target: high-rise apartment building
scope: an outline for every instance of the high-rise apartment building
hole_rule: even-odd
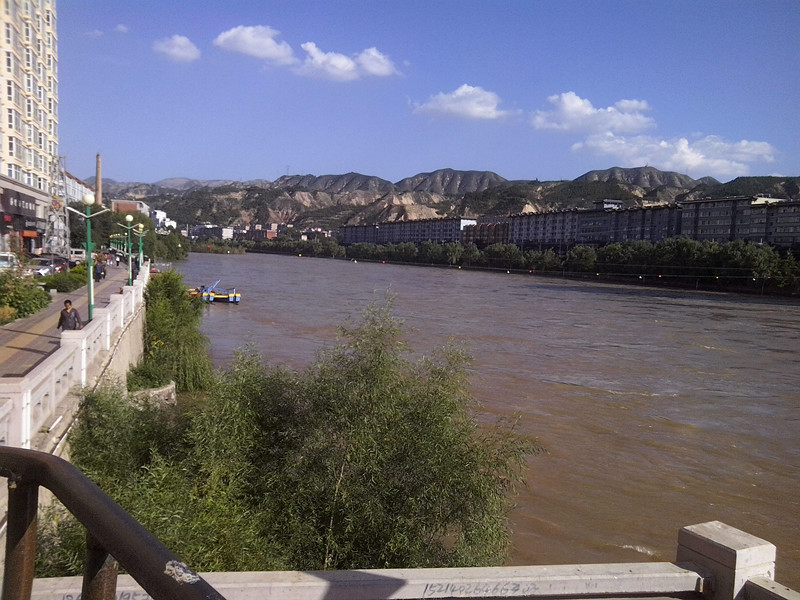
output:
[[[2,215],[0,231],[4,248],[15,244],[26,250],[41,248],[57,251],[68,245],[63,206],[63,171],[60,167],[58,147],[58,55],[56,19],[56,0],[0,0],[0,130],[0,197],[2,201]]]

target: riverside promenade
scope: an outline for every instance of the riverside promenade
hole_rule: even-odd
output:
[[[111,377],[124,381],[127,369],[138,361],[143,348],[143,290],[150,276],[147,268],[143,269],[131,286],[127,286],[127,266],[109,267],[105,278],[95,285],[93,320],[88,322],[88,295],[86,286],[69,293],[54,293],[51,304],[40,312],[0,327],[0,444],[60,454],[60,445],[71,423],[82,388],[90,387],[102,378]],[[83,330],[63,331],[55,328],[65,299],[70,299],[84,322]]]
[[[56,328],[64,300],[69,298],[85,324],[88,318],[88,298],[87,285],[69,293],[57,293],[48,307],[41,311],[28,317],[16,320],[0,327],[0,378],[23,377],[59,348],[61,340],[61,330]],[[106,278],[95,285],[95,309],[109,306],[112,294],[118,294],[121,288],[127,284],[127,266],[108,267]]]

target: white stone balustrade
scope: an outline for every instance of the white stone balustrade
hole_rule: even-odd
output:
[[[775,569],[775,547],[768,542],[719,522],[714,521],[683,528],[679,533],[678,562],[667,562],[434,569],[390,569],[347,571],[202,573],[203,578],[229,600],[352,600],[450,598],[558,598],[564,599],[674,597],[710,600],[800,600],[800,594],[773,581]],[[36,600],[77,600],[81,587],[81,577],[35,580],[32,598]],[[145,600],[150,597],[128,576],[120,576],[117,585],[117,598]]]

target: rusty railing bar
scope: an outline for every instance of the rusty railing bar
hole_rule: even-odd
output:
[[[87,531],[86,538],[86,555],[81,594],[81,598],[85,600],[111,600],[115,599],[118,570],[118,563],[94,537],[91,533]]]
[[[8,523],[6,535],[6,552],[2,596],[4,600],[29,600],[31,595],[35,566],[38,508],[38,485],[34,482],[22,481],[17,478],[8,478]]]
[[[156,600],[224,600],[223,596],[191,569],[76,468],[65,460],[42,452],[18,448],[0,447],[0,475],[8,477],[17,484],[37,484],[50,490],[59,500],[82,524],[103,549],[112,555],[146,592]],[[10,495],[9,500],[9,528],[8,547],[13,552],[11,531],[12,509]],[[9,573],[9,562],[7,557],[4,592]],[[27,600],[29,596],[17,596],[21,600]],[[3,596],[9,600],[13,596]]]

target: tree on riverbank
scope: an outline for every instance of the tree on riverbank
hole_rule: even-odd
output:
[[[328,237],[322,250],[310,242],[279,237],[275,240],[256,242],[234,242],[226,240],[223,248],[237,248],[255,252],[272,252],[324,257],[345,257],[351,259],[434,265],[525,271],[538,274],[555,274],[568,277],[584,277],[588,275],[614,281],[644,283],[721,290],[790,294],[800,293],[800,264],[789,250],[782,253],[769,246],[740,240],[723,243],[691,240],[687,238],[669,238],[656,243],[644,241],[615,242],[598,248],[591,246],[576,246],[564,249],[562,256],[550,248],[524,250],[513,244],[493,244],[479,250],[474,244],[462,245],[458,251],[453,243],[441,244],[431,242],[392,244],[357,243],[336,249],[337,243]]]
[[[202,318],[203,305],[201,300],[190,296],[180,274],[172,270],[152,276],[145,292],[146,311],[143,359],[128,373],[127,382],[130,390],[162,386],[173,380],[179,392],[206,390],[212,382],[212,366],[206,350],[208,340],[199,329]]]
[[[521,483],[523,460],[536,444],[520,437],[510,424],[483,425],[477,421],[477,407],[468,389],[468,356],[458,347],[449,346],[430,356],[412,361],[402,340],[403,329],[388,305],[366,309],[361,323],[342,329],[342,343],[321,353],[315,363],[301,373],[266,365],[251,347],[243,349],[229,368],[217,375],[209,393],[190,413],[126,403],[122,391],[111,389],[85,396],[70,442],[73,461],[181,557],[198,570],[335,569],[482,565],[501,564],[509,543],[507,516],[515,487]],[[61,552],[71,544],[57,533],[48,537],[50,550]],[[56,574],[73,560],[51,560],[48,574]]]

